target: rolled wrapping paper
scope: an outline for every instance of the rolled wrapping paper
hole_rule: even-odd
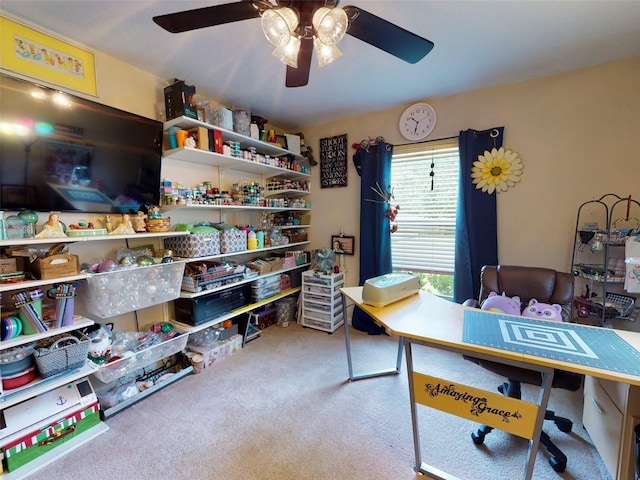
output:
[[[23,330],[24,334],[32,334],[46,332],[49,328],[43,323],[40,311],[41,313],[41,301],[22,304],[18,309],[19,318],[22,322]]]
[[[61,327],[63,322],[63,318],[65,309],[66,299],[63,297],[58,297],[54,300],[55,312],[55,322],[57,327]]]
[[[71,295],[70,297],[59,297],[54,301],[55,307],[55,313],[56,325],[59,327],[73,325],[74,309],[74,299]]]
[[[75,302],[73,296],[72,298],[67,299],[65,305],[61,326],[65,326],[72,325],[74,321],[74,313],[75,315],[74,306]]]
[[[55,284],[54,287],[48,290],[47,295],[49,298],[53,299],[55,309],[54,316],[56,327],[67,326],[73,324],[74,308],[74,298],[77,285],[70,283],[64,283],[60,284]]]
[[[29,303],[33,303],[39,316],[40,320],[42,317],[42,305],[41,301],[43,297],[43,290],[39,288],[29,291],[19,292],[12,294],[12,298],[16,307],[19,308],[23,305]]]
[[[42,320],[42,304],[43,290],[39,288],[29,291],[13,293],[12,298],[18,311],[19,317],[22,323],[22,330],[24,334],[33,334],[47,331],[48,329]]]
[[[61,308],[60,302],[56,294],[56,289],[52,288],[47,293],[48,297],[53,299],[54,309],[54,316],[56,328],[60,326],[61,319],[63,311]]]

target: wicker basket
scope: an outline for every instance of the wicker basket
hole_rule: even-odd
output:
[[[149,218],[144,219],[147,232],[153,233],[162,232],[166,232],[170,231],[170,217],[165,218],[159,218],[147,219]]]
[[[80,335],[81,338],[71,335],[53,337],[46,340],[49,345],[37,344],[34,354],[37,366],[42,377],[45,378],[62,373],[66,371],[82,368],[87,360],[89,346],[90,342],[89,338],[84,335]]]

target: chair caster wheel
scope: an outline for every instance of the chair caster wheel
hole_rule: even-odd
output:
[[[561,432],[567,433],[571,432],[572,428],[572,421],[567,419],[560,419],[562,420],[558,420],[555,422],[558,428]]]
[[[485,435],[484,433],[478,432],[473,432],[471,435],[472,440],[474,444],[478,445],[482,445],[484,441]]]
[[[566,467],[566,461],[559,460],[557,457],[551,457],[549,460],[549,464],[550,464],[554,471],[560,473],[565,471]]]

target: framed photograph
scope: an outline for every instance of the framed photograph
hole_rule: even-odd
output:
[[[331,247],[337,254],[354,255],[354,236],[349,236],[331,235]]]
[[[95,58],[93,53],[4,17],[0,17],[0,63],[3,68],[21,74],[55,85],[91,95],[97,97],[97,87],[95,65]]]

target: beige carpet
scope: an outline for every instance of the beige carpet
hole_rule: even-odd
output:
[[[190,375],[107,420],[109,431],[33,475],[31,479],[99,480],[164,479],[242,480],[253,479],[304,480],[360,479],[375,480],[412,480],[418,477],[414,472],[414,456],[405,363],[401,375],[346,382],[348,375],[342,328],[333,335],[291,324],[288,328],[274,326],[265,330],[262,337],[249,343],[244,350],[197,375]],[[522,479],[527,442],[496,430],[488,436],[483,447],[476,447],[469,438],[475,423],[424,407],[419,407],[423,460],[463,479]],[[545,453],[539,452],[534,471],[535,480],[569,479],[574,480],[607,479],[602,465],[581,424],[582,393],[554,391],[550,405],[574,420],[574,432],[567,436],[549,425],[546,429],[570,458],[566,473],[554,473]],[[413,347],[416,367],[426,373],[481,387],[493,389],[502,380],[454,354],[421,347]],[[394,366],[396,339],[369,335],[352,330],[354,368],[358,371]],[[525,396],[532,397],[533,392],[526,389]]]

